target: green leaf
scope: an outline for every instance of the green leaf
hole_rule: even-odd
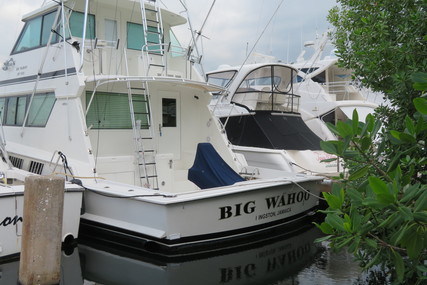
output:
[[[409,243],[408,241],[406,248],[407,248],[408,256],[412,259],[417,259],[422,252],[424,248],[424,237],[419,234],[414,234],[411,239]]]
[[[320,243],[326,241],[328,241],[332,238],[330,237],[334,237],[331,235],[327,235],[329,236],[325,236],[320,238],[315,239],[314,243],[315,242],[316,243]]]
[[[349,137],[353,135],[353,130],[351,126],[348,124],[352,121],[348,121],[349,123],[340,121],[338,121],[336,126],[340,136],[344,138]]]
[[[414,220],[417,221],[424,223],[426,223],[427,225],[427,213],[425,212],[416,212],[414,213],[413,214]]]
[[[388,193],[388,188],[386,183],[380,179],[376,177],[372,176],[371,175],[368,179],[370,187],[374,192],[376,194],[384,194]]]
[[[406,221],[412,221],[414,219],[413,215],[411,211],[408,207],[403,206],[399,206],[398,209],[398,210],[401,214],[405,222]]]
[[[422,194],[421,195],[417,200],[415,204],[415,206],[414,211],[419,212],[417,211],[422,211],[427,210],[427,189],[424,189]]]
[[[328,223],[324,222],[320,223],[322,224],[313,223],[325,234],[326,234],[330,235],[334,233],[333,230],[333,229]]]
[[[401,283],[402,283],[404,278],[405,266],[403,260],[403,259],[399,253],[393,250],[392,251],[394,258],[394,263],[398,281]]]
[[[358,191],[352,188],[348,188],[347,190],[346,188],[346,192],[348,196],[353,203],[356,202],[361,203],[363,201],[363,197],[361,193]]]
[[[323,192],[323,195],[326,201],[330,208],[335,209],[340,209],[342,206],[342,199],[339,197],[326,192]]]
[[[358,114],[356,108],[353,110],[352,119],[352,124],[353,134],[357,134],[358,132],[359,123],[359,119]]]
[[[405,122],[406,128],[409,134],[413,136],[415,136],[415,126],[413,122],[408,115],[405,118]]]
[[[343,224],[345,224],[344,223],[343,219],[336,214],[328,214],[325,219],[326,224],[327,223],[335,229],[345,232],[346,231]]]
[[[321,140],[320,145],[322,149],[322,150],[328,153],[338,155],[338,153],[337,149],[336,144],[335,144],[331,141],[322,141]]]
[[[427,115],[427,99],[423,98],[415,98],[413,101],[415,107],[417,111],[424,115]]]
[[[414,89],[421,91],[423,91],[427,90],[427,73],[423,72],[418,72],[413,74],[412,74],[411,78],[414,83],[413,85]]]
[[[373,239],[366,238],[365,241],[368,246],[374,248],[375,250],[378,246],[377,241]]]
[[[390,192],[389,188],[385,182],[378,178],[376,177],[372,176],[368,178],[369,184],[369,185],[375,194],[379,202],[383,203],[387,205],[395,202],[396,201],[396,197],[390,193]]]
[[[361,168],[354,172],[349,176],[348,180],[352,181],[360,178],[365,176],[366,174],[369,170],[369,166],[365,166]]]

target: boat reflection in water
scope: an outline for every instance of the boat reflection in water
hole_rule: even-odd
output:
[[[233,252],[226,252],[213,256],[206,256],[191,260],[183,260],[163,261],[131,257],[128,252],[111,252],[84,245],[79,245],[80,260],[84,279],[95,283],[88,282],[87,284],[157,284],[271,284],[290,279],[300,271],[314,262],[315,258],[322,250],[321,246],[314,244],[314,240],[321,235],[316,228],[310,226],[290,237],[280,237],[255,244],[248,248]]]
[[[265,240],[258,240],[248,248],[232,249],[209,255],[181,259],[177,258],[161,260],[116,249],[95,247],[94,245],[87,245],[79,244],[72,253],[62,253],[61,270],[61,285],[72,284],[96,285],[124,284],[129,285],[136,284],[159,285],[166,284],[170,285],[177,284],[279,284],[305,284],[303,279],[311,280],[311,277],[300,273],[312,266],[324,253],[324,247],[313,242],[322,234],[315,227],[307,226],[291,236],[271,236]],[[0,285],[18,284],[18,277],[19,261],[0,264]]]

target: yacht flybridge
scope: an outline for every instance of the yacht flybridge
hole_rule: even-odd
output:
[[[245,64],[239,67],[232,67],[226,66],[207,73],[208,82],[222,86],[228,91],[218,93],[210,103],[210,107],[215,115],[219,117],[235,152],[244,155],[249,165],[257,167],[264,167],[276,169],[282,171],[328,175],[336,175],[340,170],[337,161],[325,163],[321,161],[333,157],[321,150],[320,143],[321,139],[303,122],[300,112],[300,105],[301,97],[294,92],[294,86],[298,78],[298,73],[296,69],[288,65],[269,61],[265,63],[257,63]]]
[[[40,174],[62,175],[85,188],[84,203],[85,212],[81,217],[80,238],[91,238],[159,254],[184,254],[199,251],[206,247],[210,250],[241,238],[301,222],[317,208],[321,177],[250,167],[242,155],[234,153],[217,120],[207,108],[212,93],[223,89],[219,86],[206,83],[193,66],[200,61],[200,55],[192,53],[195,49],[180,46],[172,30],[174,26],[186,24],[186,18],[160,7],[159,1],[71,0],[67,1],[49,1],[39,9],[24,16],[25,25],[8,59],[0,72],[0,104],[7,151],[15,167]]]

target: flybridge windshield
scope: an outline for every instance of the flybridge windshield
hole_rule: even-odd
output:
[[[293,94],[293,83],[297,74],[295,70],[287,66],[275,65],[267,65],[254,70],[247,75],[236,90],[231,102],[246,106],[250,110],[261,110],[285,112],[298,112],[299,104],[299,96]]]
[[[209,74],[207,75],[208,83],[224,87],[228,87],[228,86],[233,79],[237,71],[233,70],[232,71],[228,71],[215,73]]]

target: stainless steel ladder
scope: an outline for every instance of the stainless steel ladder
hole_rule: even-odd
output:
[[[140,181],[141,186],[155,190],[159,190],[156,162],[156,151],[154,145],[154,143],[150,102],[148,87],[147,83],[143,80],[141,88],[132,87],[130,81],[127,82],[128,92],[128,98],[131,116],[133,135],[135,150],[135,161]],[[142,121],[135,118],[139,115],[146,116],[147,125],[142,125]],[[150,134],[147,136],[142,136],[141,132],[142,128],[147,129]],[[135,104],[139,105],[136,109]]]
[[[142,48],[143,58],[143,63],[144,61],[146,75],[148,76],[151,68],[154,67],[160,69],[160,73],[157,74],[163,76],[166,74],[165,45],[163,42],[164,40],[164,33],[162,21],[161,10],[157,0],[140,0],[141,11],[144,35],[144,40],[145,44]],[[150,6],[145,5],[148,3]],[[147,17],[149,13],[150,17]],[[155,59],[159,59],[156,62]]]

